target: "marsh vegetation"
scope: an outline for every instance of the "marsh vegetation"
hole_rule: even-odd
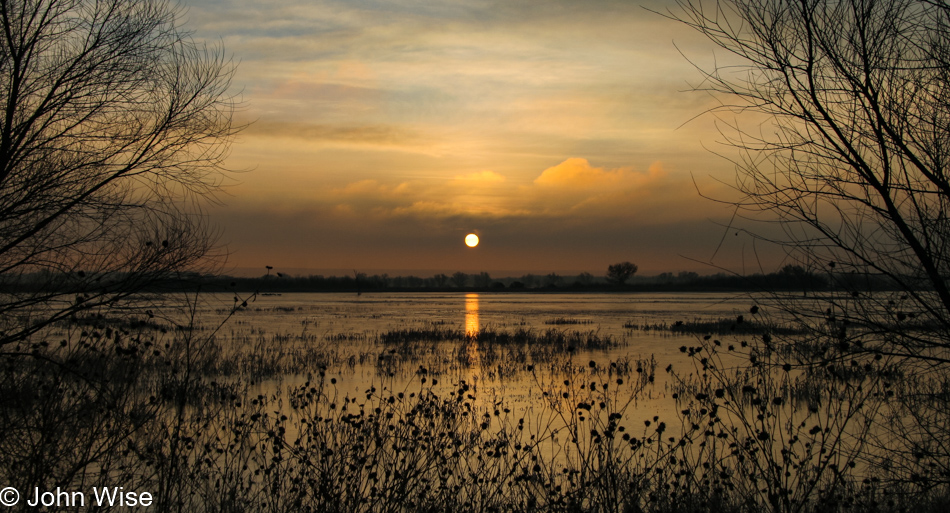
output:
[[[84,482],[115,483],[152,492],[161,511],[904,511],[909,508],[938,511],[945,505],[947,474],[937,437],[909,430],[908,409],[942,423],[945,379],[910,374],[888,356],[862,363],[841,358],[840,340],[818,337],[805,346],[788,344],[804,335],[777,330],[765,306],[751,306],[746,298],[627,295],[578,301],[577,297],[548,298],[542,316],[530,294],[522,295],[524,309],[512,309],[512,296],[416,295],[411,297],[307,295],[240,299],[232,311],[205,297],[175,318],[120,321],[100,312],[55,324],[45,335],[15,349],[25,357],[7,359],[3,372],[3,478],[14,487],[80,487]],[[716,303],[705,322],[691,322],[692,332],[677,332],[659,317],[694,312]],[[797,358],[806,351],[826,357],[825,365],[803,365]],[[577,310],[591,323],[548,323]],[[715,330],[729,312],[744,330]],[[652,330],[629,330],[633,314]],[[226,324],[198,323],[218,315]]]

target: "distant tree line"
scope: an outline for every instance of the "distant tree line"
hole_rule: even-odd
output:
[[[893,290],[897,283],[886,277],[872,275],[815,273],[797,265],[787,265],[777,272],[742,275],[723,273],[701,275],[693,271],[667,272],[652,276],[613,276],[609,273],[601,278],[585,271],[577,275],[527,274],[517,277],[494,278],[487,272],[474,273],[456,272],[450,275],[439,273],[429,277],[359,273],[343,276],[325,276],[321,275],[295,276],[269,272],[259,277],[241,277],[206,275],[187,273],[155,283],[148,290],[152,292],[164,292],[182,289],[193,290],[195,283],[201,283],[205,291],[283,292],[451,291],[455,290],[476,291],[617,291],[755,291],[759,290],[818,291],[840,288],[841,284],[864,290]],[[81,292],[86,286],[78,277],[66,275],[56,281],[39,274],[0,278],[0,286],[10,291],[38,291],[46,289],[56,282],[57,292]],[[114,277],[104,276],[103,281],[126,279],[119,276]]]
[[[601,277],[585,272],[576,275],[528,274],[516,277],[493,278],[488,272],[473,273],[457,272],[450,275],[439,273],[429,277],[356,273],[344,276],[292,276],[282,273],[270,273],[257,277],[240,277],[187,273],[153,283],[146,291],[159,293],[180,290],[194,290],[195,283],[200,283],[204,291],[225,291],[270,293],[287,292],[369,292],[392,291],[583,291],[600,292],[619,291],[757,291],[770,290],[807,292],[840,289],[845,285],[851,290],[894,290],[897,283],[889,278],[876,275],[848,273],[817,273],[796,265],[787,265],[777,272],[742,275],[723,273],[703,275],[691,271],[667,272],[652,276],[630,276],[622,281],[608,275]],[[21,275],[13,279],[6,277],[0,278],[0,286],[9,291],[45,291],[55,282],[57,293],[81,293],[87,285],[78,277],[66,275],[55,280],[46,275]],[[103,276],[102,281],[127,279],[120,276]]]

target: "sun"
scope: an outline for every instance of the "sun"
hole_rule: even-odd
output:
[[[472,233],[469,233],[465,238],[465,244],[469,247],[476,247],[479,243],[479,238],[476,234]]]

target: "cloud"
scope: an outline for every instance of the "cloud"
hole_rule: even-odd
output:
[[[596,167],[583,158],[570,158],[555,166],[545,169],[530,185],[521,188],[522,195],[532,211],[549,216],[574,216],[604,218],[622,218],[643,221],[648,217],[658,220],[679,219],[690,216],[695,212],[689,205],[689,198],[683,192],[687,185],[683,177],[669,175],[660,162],[655,162],[644,172],[639,172],[631,167],[608,169]]]
[[[569,0],[502,2],[494,0],[395,1],[298,0],[263,2],[245,0],[189,0],[187,28],[212,45],[219,43],[240,62],[233,81],[246,100],[240,115],[254,121],[233,146],[228,167],[255,170],[237,178],[245,183],[231,189],[224,223],[249,248],[319,260],[323,251],[338,250],[344,268],[359,250],[373,258],[394,258],[395,251],[379,251],[379,241],[413,241],[404,258],[414,266],[426,244],[455,239],[456,231],[480,227],[490,231],[482,256],[501,232],[510,233],[510,261],[563,255],[563,240],[597,253],[617,244],[627,244],[610,258],[622,258],[657,226],[691,244],[695,237],[666,229],[680,220],[706,219],[708,203],[700,201],[686,171],[733,176],[730,162],[716,166],[697,142],[716,135],[695,122],[675,132],[676,127],[710,106],[707,96],[682,94],[686,80],[700,76],[679,51],[695,56],[706,48],[706,39],[683,26],[644,11],[639,4],[614,0]],[[662,12],[666,0],[645,0]],[[638,231],[637,240],[627,240],[629,231]],[[440,254],[450,262],[462,256]]]
[[[390,217],[394,211],[401,209],[407,203],[413,202],[418,195],[413,193],[413,185],[407,182],[392,184],[380,183],[372,178],[347,184],[342,187],[330,189],[328,195],[317,199],[316,204],[325,208],[330,207],[334,212],[352,214],[357,216]]]
[[[564,188],[575,188],[588,189],[600,187],[613,187],[624,184],[633,173],[628,169],[605,170],[601,168],[595,168],[584,158],[570,158],[561,163],[545,170],[532,182],[541,187]]]
[[[608,264],[628,260],[636,262],[644,274],[697,268],[697,264],[679,257],[685,255],[700,259],[707,258],[718,246],[724,230],[704,218],[662,223],[639,223],[623,217],[603,218],[553,218],[535,215],[496,217],[460,214],[451,202],[422,200],[390,211],[377,218],[372,210],[325,209],[318,205],[292,212],[246,209],[221,217],[235,252],[232,265],[263,268],[264,264],[303,268],[376,269],[429,269],[428,273],[462,270],[466,272],[520,270],[527,272],[552,271],[588,271],[597,274],[604,272]],[[753,262],[748,238],[729,236],[725,243],[745,252],[749,262]],[[464,235],[474,230],[480,234],[483,243],[478,251],[468,251],[462,242]],[[368,183],[350,191],[372,190]],[[723,247],[718,254],[725,260],[729,248]],[[398,271],[384,271],[396,274],[406,274]]]
[[[411,217],[437,219],[460,217],[487,219],[516,218],[564,218],[572,224],[582,224],[595,219],[622,219],[626,222],[669,221],[703,217],[696,207],[690,184],[684,177],[668,173],[658,161],[641,173],[631,167],[608,169],[593,166],[585,158],[569,158],[540,172],[530,181],[514,181],[494,171],[484,170],[440,180],[424,180],[387,183],[374,179],[356,181],[331,190],[316,200],[337,212],[381,218],[402,218]]]
[[[380,199],[387,196],[397,195],[405,193],[408,188],[408,184],[402,183],[394,186],[381,184],[376,180],[369,179],[351,183],[342,188],[332,189],[333,196],[356,197],[374,199]]]
[[[324,140],[345,143],[381,140],[381,144],[405,144],[403,130],[441,141],[458,155],[474,142],[483,141],[483,149],[498,149],[501,144],[519,144],[521,152],[536,139],[550,141],[546,157],[595,139],[622,140],[625,146],[650,136],[643,128],[660,118],[670,130],[704,108],[682,107],[682,75],[693,70],[668,41],[674,24],[644,12],[638,4],[613,1],[586,2],[559,1],[550,9],[547,2],[346,2],[323,0],[312,2],[251,2],[247,0],[199,0],[189,3],[192,28],[212,41],[219,39],[241,61],[234,82],[245,89],[251,117],[275,122],[318,123],[311,131]]]
[[[425,139],[419,134],[405,127],[389,125],[345,125],[286,122],[261,120],[251,123],[242,135],[247,136],[297,139],[309,142],[319,142],[338,143],[350,145],[369,145],[396,146],[417,145],[425,143]]]

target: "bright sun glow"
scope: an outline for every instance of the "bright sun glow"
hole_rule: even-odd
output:
[[[478,245],[479,241],[479,239],[477,235],[473,233],[469,234],[465,237],[465,244],[469,247],[474,247]]]

